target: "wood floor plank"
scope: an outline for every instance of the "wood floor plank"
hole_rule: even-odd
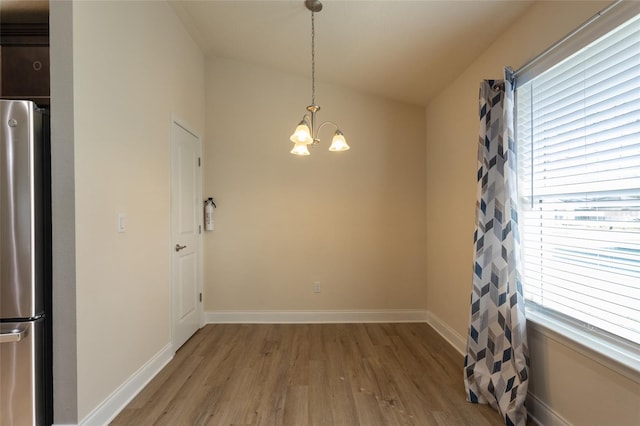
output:
[[[309,330],[308,326],[302,325],[297,326],[292,326],[292,334],[291,349],[289,369],[289,385],[294,386],[307,386],[309,383],[309,369],[310,351]]]
[[[489,407],[466,403],[462,376],[462,357],[427,324],[340,324],[208,325],[197,332],[176,354],[174,358],[112,422],[113,426],[130,425],[189,425],[332,426],[473,425],[482,426],[503,425],[500,416]]]
[[[309,395],[308,386],[287,386],[282,426],[290,426],[307,425],[309,422]]]
[[[310,360],[309,371],[310,371],[309,378],[310,382],[309,387],[309,424],[318,426],[327,425],[331,425],[337,423],[333,416],[333,411],[331,407],[331,399],[329,394],[328,373],[326,366],[326,361],[322,360]]]

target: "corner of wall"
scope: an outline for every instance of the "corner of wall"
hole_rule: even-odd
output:
[[[432,327],[452,346],[462,355],[464,356],[466,349],[466,339],[455,330],[437,316],[432,311],[427,311],[427,323]]]
[[[76,424],[78,415],[77,390],[76,316],[75,235],[74,117],[73,64],[73,6],[71,1],[56,1],[50,3],[51,94],[52,179],[53,277],[53,372],[54,420],[56,424]]]

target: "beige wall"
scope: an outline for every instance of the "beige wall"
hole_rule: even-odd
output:
[[[169,5],[164,2],[73,2],[73,40],[75,173],[78,412],[80,421],[170,342],[170,143],[171,113],[175,114],[203,135],[204,119],[204,60],[201,52],[185,31]],[[116,228],[118,212],[126,215],[127,232],[118,233]]]
[[[521,19],[506,32],[427,107],[427,255],[428,309],[436,318],[454,331],[462,339],[466,336],[469,314],[468,302],[471,288],[473,247],[474,215],[476,195],[476,167],[478,120],[478,84],[484,78],[502,78],[503,66],[508,65],[517,68],[606,6],[609,2],[590,2],[536,2]],[[623,425],[637,424],[639,416],[638,405],[628,402],[640,398],[639,385],[615,373],[603,374],[601,366],[541,335],[532,333],[532,390],[536,396],[571,423],[580,425],[601,424],[603,411],[609,414],[605,423]],[[600,390],[586,390],[593,386],[600,386]]]
[[[311,157],[298,157],[288,154],[293,145],[288,139],[310,102],[311,81],[305,79],[219,58],[208,58],[206,66],[207,128],[203,189],[205,197],[214,196],[218,206],[215,212],[215,230],[204,235],[205,263],[204,277],[205,311],[280,310],[345,310],[424,309],[426,305],[424,261],[425,255],[425,142],[424,109],[388,101],[331,85],[317,84],[317,103],[321,105],[319,119],[338,122],[352,149],[341,153],[328,153],[332,132],[330,128],[323,128],[321,145],[311,149]],[[321,281],[321,294],[312,294],[313,281]]]

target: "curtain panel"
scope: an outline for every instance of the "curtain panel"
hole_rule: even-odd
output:
[[[514,139],[514,92],[510,74],[504,80],[485,80],[480,85],[480,118],[478,148],[476,227],[474,237],[475,251],[470,322],[464,368],[464,379],[468,402],[489,404],[501,414],[506,425],[526,425],[527,413],[524,405],[527,394],[529,357],[526,334],[526,324],[521,277],[521,253],[518,233],[516,163]]]

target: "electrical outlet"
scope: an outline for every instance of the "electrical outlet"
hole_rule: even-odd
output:
[[[321,291],[320,281],[316,281],[314,282],[313,283],[313,292],[316,293],[320,293]]]

